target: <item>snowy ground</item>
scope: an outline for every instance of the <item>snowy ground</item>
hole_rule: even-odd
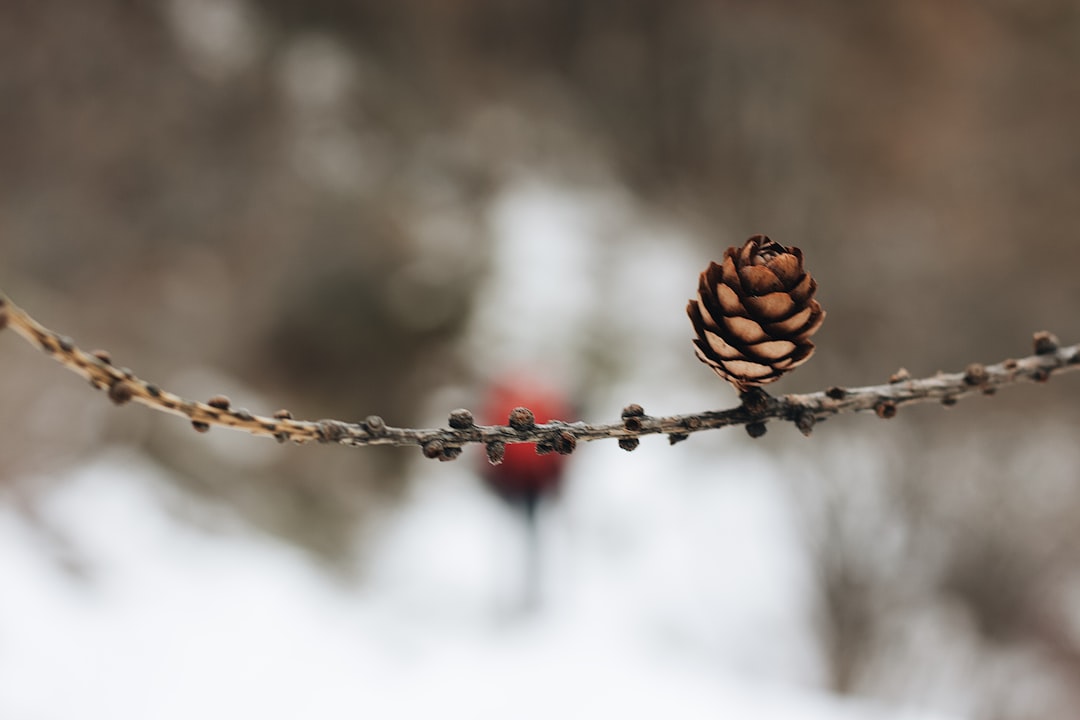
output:
[[[376,567],[369,581],[351,587],[319,571],[292,547],[249,534],[216,509],[182,497],[154,466],[134,455],[113,452],[67,479],[44,506],[43,522],[59,530],[74,554],[57,563],[55,538],[46,538],[7,506],[0,507],[0,563],[5,580],[0,598],[0,717],[16,720],[83,718],[491,718],[612,717],[895,718],[886,709],[832,699],[812,688],[816,666],[798,555],[786,531],[782,499],[759,468],[743,468],[752,481],[720,483],[707,492],[658,493],[657,464],[639,458],[617,482],[628,488],[614,508],[607,501],[611,482],[577,483],[580,491],[546,518],[547,581],[543,606],[531,615],[516,611],[513,581],[518,530],[463,469],[430,480],[378,540]],[[594,464],[611,464],[600,450],[577,466],[583,478]]]

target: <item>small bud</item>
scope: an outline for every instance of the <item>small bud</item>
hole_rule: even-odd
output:
[[[60,349],[66,353],[70,353],[74,350],[75,346],[73,339],[67,336],[62,336],[58,335],[56,339]]]
[[[555,451],[561,455],[569,455],[576,449],[577,441],[576,437],[569,431],[563,430],[554,437],[552,441],[552,445]]]
[[[200,421],[192,421],[192,426],[195,431],[201,433],[205,433],[209,431],[210,427],[208,423]]]
[[[432,459],[440,458],[443,454],[445,447],[444,443],[440,440],[432,440],[422,444],[422,452],[425,457]]]
[[[273,413],[273,418],[280,420],[285,420],[292,419],[293,416],[291,412],[286,409],[280,409]]]
[[[498,465],[502,463],[505,455],[506,446],[504,442],[496,440],[486,443],[486,449],[487,459],[491,465]]]
[[[382,436],[386,431],[386,425],[384,420],[380,416],[374,415],[370,415],[364,420],[364,425],[368,433],[374,436]]]
[[[635,437],[623,437],[618,440],[618,444],[620,448],[628,452],[635,450],[640,444],[640,440]]]
[[[1034,371],[1032,375],[1032,379],[1036,382],[1040,383],[1044,383],[1048,381],[1050,377],[1050,370],[1043,368],[1039,368]]]
[[[689,437],[689,433],[670,433],[668,436],[669,444],[674,445],[680,442],[686,441]]]
[[[1034,353],[1038,355],[1052,354],[1059,349],[1060,342],[1054,334],[1047,331],[1040,331],[1033,334]]]
[[[348,436],[348,431],[344,424],[339,421],[328,419],[318,420],[318,441],[324,443],[337,442]]]
[[[958,402],[958,398],[953,395],[948,395],[943,397],[941,401],[942,405],[946,407],[951,407],[955,406]]]
[[[977,386],[985,384],[989,379],[989,375],[985,367],[979,363],[971,363],[965,368],[964,381],[968,386]]]
[[[462,447],[455,445],[445,445],[442,452],[437,458],[442,462],[452,461],[459,457],[462,451]]]
[[[761,437],[766,434],[767,428],[765,422],[752,422],[745,425],[746,431],[750,437],[756,439]]]
[[[474,416],[468,409],[456,409],[451,412],[448,420],[449,426],[453,429],[462,430],[471,428],[475,425]]]
[[[208,400],[207,404],[219,410],[228,410],[230,406],[230,400],[227,396],[221,395],[215,395]]]
[[[897,384],[909,380],[911,376],[909,372],[906,368],[901,367],[889,377],[888,382],[891,384]]]
[[[631,417],[643,417],[645,414],[643,407],[639,404],[634,403],[625,407],[622,411],[621,417],[625,419]]]
[[[797,428],[804,436],[809,437],[816,423],[816,418],[813,413],[808,410],[803,409],[796,414],[794,421]]]
[[[6,309],[0,309],[0,330],[6,328],[9,323],[9,317],[8,313]]]
[[[133,389],[129,382],[123,381],[114,381],[110,386],[108,392],[109,399],[116,405],[122,405],[130,401],[133,396]]]
[[[532,412],[528,408],[522,407],[517,407],[512,410],[509,416],[508,421],[509,426],[515,430],[522,432],[532,429],[535,425],[535,418]]]
[[[836,400],[844,399],[847,395],[847,391],[843,388],[836,386],[828,388],[825,392],[826,396],[831,399]]]
[[[890,400],[882,400],[875,405],[875,411],[879,418],[886,419],[890,419],[896,416],[898,409],[896,403]]]
[[[249,422],[254,420],[254,417],[252,413],[246,409],[240,408],[233,411],[233,416],[242,421]]]
[[[112,360],[111,355],[108,351],[100,349],[92,351],[90,354],[100,362],[105,365],[112,365]]]

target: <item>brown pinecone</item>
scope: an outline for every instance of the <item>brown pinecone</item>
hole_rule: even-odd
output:
[[[803,363],[813,354],[814,346],[810,339],[822,323],[825,313],[813,297],[817,283],[803,269],[802,252],[797,248],[786,248],[763,235],[754,235],[740,248],[727,248],[722,264],[712,263],[700,276],[697,299],[688,302],[687,311],[697,335],[694,341],[697,357],[741,392],[777,380],[786,372]]]

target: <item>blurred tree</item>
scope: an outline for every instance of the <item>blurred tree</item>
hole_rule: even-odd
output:
[[[501,183],[518,172],[620,183],[644,208],[696,233],[703,259],[757,231],[808,251],[830,319],[801,381],[810,386],[881,381],[901,363],[917,374],[1026,351],[1023,340],[1038,328],[1076,332],[1080,220],[1080,82],[1080,6],[1073,0],[886,3],[668,0],[592,3],[563,1],[179,0],[146,4],[109,0],[67,4],[14,0],[0,4],[0,260],[5,288],[51,325],[113,350],[117,360],[193,396],[247,383],[245,404],[269,396],[308,417],[383,415],[392,423],[413,424],[430,392],[463,375],[456,344],[489,248],[488,202]],[[987,657],[1007,650],[1036,656],[1022,677],[1052,677],[1055,690],[1001,717],[1067,715],[1077,686],[1075,614],[1077,465],[1068,437],[1045,446],[1047,427],[1075,427],[1075,401],[1052,386],[995,398],[990,412],[961,406],[948,418],[929,409],[900,414],[883,437],[843,419],[828,427],[850,447],[872,438],[876,454],[896,461],[874,472],[902,553],[875,556],[881,526],[850,522],[849,497],[827,490],[852,463],[831,461],[825,440],[799,446],[799,462],[820,468],[803,500],[833,631],[836,684],[856,692],[884,692],[867,668],[890,653],[888,627],[932,608],[962,606]],[[63,467],[110,441],[141,444],[203,492],[220,495],[257,524],[338,559],[350,546],[355,525],[395,496],[405,477],[400,453],[297,450],[247,464],[166,420],[106,411],[74,384],[52,388],[55,369],[3,343],[0,398],[34,412],[0,416],[2,481]],[[956,449],[956,426],[976,421],[1009,429]],[[1040,473],[1029,471],[1034,445],[1044,449]],[[847,517],[841,533],[815,522]],[[1009,494],[1040,478],[1039,493]],[[1056,637],[1050,661],[1037,651]]]

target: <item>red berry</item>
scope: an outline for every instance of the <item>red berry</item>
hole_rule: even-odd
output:
[[[561,483],[565,457],[557,453],[537,454],[534,443],[515,443],[506,445],[502,463],[498,465],[488,465],[484,472],[486,481],[499,494],[511,500],[547,495],[557,491]],[[483,410],[483,423],[491,425],[507,425],[511,414],[518,408],[526,408],[532,412],[536,424],[543,424],[553,420],[570,420],[571,411],[563,393],[525,374],[513,374],[503,378],[491,388]]]

